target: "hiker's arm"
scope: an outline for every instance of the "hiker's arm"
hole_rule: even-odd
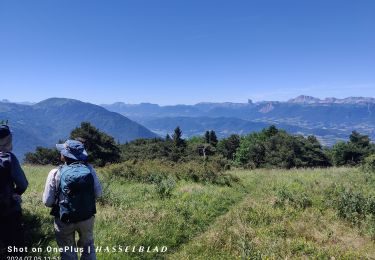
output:
[[[95,197],[98,198],[98,197],[102,196],[102,187],[100,182],[97,176],[96,172],[92,166],[91,168],[91,172],[93,176],[94,180],[94,187]]]
[[[23,171],[17,158],[12,153],[11,156],[11,173],[13,180],[15,184],[15,193],[19,195],[21,195],[24,193],[28,186],[28,182],[25,175],[24,171]]]
[[[55,204],[56,198],[55,199],[56,191],[56,186],[55,175],[57,171],[57,169],[54,169],[50,171],[47,178],[43,195],[43,202],[47,207],[51,207]]]

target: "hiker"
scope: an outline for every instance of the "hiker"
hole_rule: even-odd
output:
[[[7,248],[10,246],[17,251],[23,247],[24,247],[24,233],[22,225],[21,195],[25,192],[28,186],[28,182],[16,156],[12,152],[12,133],[7,125],[0,125],[0,256],[14,256],[18,254],[17,252],[8,252]]]
[[[95,199],[101,196],[102,192],[101,185],[95,171],[91,165],[87,163],[88,156],[83,144],[76,140],[68,140],[63,144],[57,144],[56,147],[60,152],[63,165],[50,171],[48,175],[43,196],[43,202],[47,207],[51,207],[51,213],[55,218],[54,225],[56,240],[60,250],[61,259],[64,260],[78,259],[77,252],[81,254],[81,259],[96,259],[93,236],[94,220],[94,216],[96,212]],[[79,239],[76,248],[75,231],[79,233]],[[67,246],[70,249],[66,250]]]

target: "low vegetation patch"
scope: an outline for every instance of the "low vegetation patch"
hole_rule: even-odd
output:
[[[368,231],[365,233],[369,233],[373,240],[375,240],[375,196],[374,191],[366,192],[363,186],[354,190],[351,186],[351,188],[346,187],[343,185],[332,184],[328,189],[326,193],[326,204],[337,210],[337,213],[339,217],[347,221],[351,224]]]
[[[362,165],[362,170],[366,173],[375,174],[375,154],[372,154],[364,159],[364,161]]]
[[[201,161],[194,161],[174,163],[174,162],[159,160],[136,161],[136,160],[124,162],[119,164],[114,164],[100,170],[104,179],[108,181],[137,181],[147,183],[160,183],[167,179],[183,180],[220,185],[230,186],[239,181],[240,179],[230,174],[231,173],[224,172],[223,165],[220,164],[220,161],[212,160],[206,160],[202,159]]]
[[[277,196],[274,205],[283,207],[287,204],[292,206],[296,208],[300,208],[305,209],[312,206],[312,201],[308,195],[303,191],[293,190],[288,187],[284,186],[282,187],[277,189]]]
[[[320,203],[328,200],[324,196],[325,190],[335,183],[339,185],[355,179],[362,188],[366,187],[361,174],[348,168],[332,169],[298,170],[283,171],[279,170],[259,170],[248,172],[241,171],[237,173],[249,189],[249,194],[228,213],[218,218],[211,228],[185,245],[182,249],[172,255],[169,259],[293,259],[371,259],[375,257],[374,243],[366,229],[355,225],[348,225],[347,220],[340,217],[336,210],[329,206],[324,206]]]

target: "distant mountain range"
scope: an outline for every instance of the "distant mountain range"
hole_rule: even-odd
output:
[[[156,137],[157,135],[141,125],[115,112],[111,112],[100,106],[71,99],[55,98],[51,98],[35,104],[17,104],[9,102],[0,102],[0,120],[8,119],[14,133],[14,152],[22,158],[26,152],[34,150],[36,146],[52,147],[59,139],[64,139],[68,137],[71,130],[80,125],[81,121],[88,121],[101,130],[113,136],[117,140],[121,142],[129,141],[138,138],[149,138]]]
[[[350,104],[354,105],[359,104],[375,104],[375,100],[374,98],[364,97],[350,97],[342,99],[333,98],[333,97],[329,98],[321,99],[309,96],[302,95],[295,98],[289,100],[287,103],[306,104],[329,104],[327,105],[334,104]]]
[[[14,132],[14,144],[16,154],[21,156],[29,151],[33,151],[36,146],[52,147],[58,140],[67,138],[71,130],[76,127],[83,121],[88,121],[100,129],[113,136],[117,141],[124,142],[139,138],[149,138],[171,134],[176,126],[180,126],[185,137],[201,135],[207,130],[215,130],[219,137],[225,137],[235,133],[243,135],[254,131],[258,131],[273,124],[294,134],[315,135],[326,145],[331,145],[340,140],[346,140],[351,132],[355,130],[368,135],[375,141],[375,98],[351,97],[343,99],[332,98],[320,99],[308,96],[300,96],[285,102],[275,101],[253,102],[249,99],[247,103],[200,103],[193,105],[185,105],[163,106],[148,103],[134,104],[117,103],[100,106],[71,99],[57,98],[51,98],[38,103],[13,103],[7,100],[0,101],[0,120],[8,119]]]
[[[244,135],[255,131],[259,131],[271,125],[267,122],[256,122],[230,117],[219,117],[215,118],[207,117],[165,117],[161,118],[158,118],[146,120],[142,122],[145,126],[161,136],[166,136],[166,134],[172,134],[176,126],[180,126],[183,131],[184,136],[187,137],[202,135],[205,131],[213,129],[219,138],[227,137],[232,134]],[[282,123],[278,123],[278,127],[292,133],[305,135],[328,136],[335,136],[344,139],[348,137],[345,133],[338,133],[337,131],[325,129],[310,129]]]
[[[233,133],[244,134],[272,124],[276,125],[293,133],[308,135],[314,133],[325,145],[331,145],[340,140],[347,139],[352,130],[356,130],[362,133],[370,135],[373,140],[375,139],[375,99],[366,97],[351,97],[342,99],[334,98],[319,99],[314,97],[302,95],[285,102],[269,101],[253,102],[249,99],[247,103],[200,103],[193,105],[160,106],[156,104],[145,103],[137,104],[127,104],[120,102],[102,106],[109,110],[120,113],[144,125],[154,132],[161,134],[171,133],[173,127],[180,125],[186,137],[193,135],[201,134],[206,130],[212,129],[218,131],[220,137]]]

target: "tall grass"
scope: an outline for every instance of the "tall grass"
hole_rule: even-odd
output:
[[[159,182],[160,179],[173,178],[177,180],[183,180],[196,182],[230,186],[234,183],[238,181],[238,178],[224,171],[225,165],[220,164],[220,161],[212,160],[193,161],[176,163],[168,161],[158,160],[152,160],[138,161],[134,160],[108,166],[102,169],[101,172],[104,178],[109,181],[130,181],[132,180],[147,183]]]
[[[204,169],[203,165],[167,165],[155,161],[144,164],[135,162],[107,167],[98,171],[105,191],[104,196],[98,203],[95,227],[95,244],[103,248],[107,246],[148,246],[152,248],[165,246],[169,249],[165,253],[157,252],[144,253],[134,252],[103,252],[98,254],[98,259],[226,259],[241,258],[245,259],[314,258],[329,259],[333,256],[337,259],[367,259],[375,258],[375,246],[370,228],[372,219],[370,212],[375,206],[369,202],[374,196],[374,180],[358,170],[350,168],[335,168],[302,170],[234,170],[220,174],[230,179],[229,184],[204,177],[197,169]],[[26,166],[25,170],[31,186],[24,196],[24,208],[28,241],[29,246],[56,246],[53,233],[53,219],[48,210],[41,204],[41,196],[49,167]],[[349,217],[342,217],[338,203],[346,190],[360,193],[366,201],[364,215],[354,225]],[[344,210],[351,211],[352,207],[344,206]],[[190,177],[198,174],[198,180]]]

